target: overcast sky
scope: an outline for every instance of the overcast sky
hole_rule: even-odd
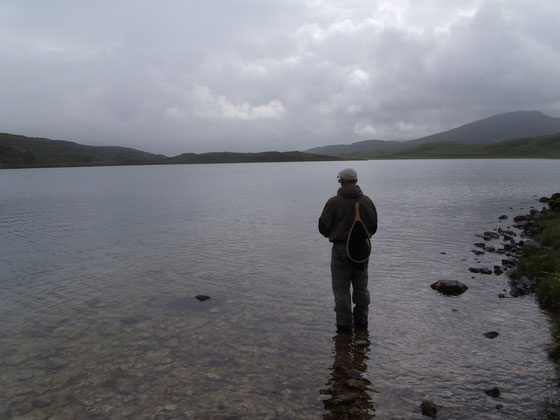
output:
[[[168,155],[190,152],[227,151],[303,150],[310,147],[372,139],[397,140],[412,139],[452,128],[478,119],[505,112],[535,109],[560,118],[560,0],[355,0],[333,1],[311,0],[152,0],[41,1],[0,0],[0,132],[64,139],[92,145],[120,145]]]

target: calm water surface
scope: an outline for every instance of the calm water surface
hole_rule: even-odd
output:
[[[544,349],[550,341],[547,316],[540,312],[532,297],[498,299],[508,283],[505,276],[472,275],[467,268],[497,264],[502,256],[486,254],[477,261],[471,251],[477,233],[509,225],[512,217],[539,205],[535,198],[558,191],[560,162],[552,160],[429,160],[328,163],[295,163],[0,170],[0,396],[0,417],[59,418],[314,418],[339,416],[341,407],[353,406],[354,414],[382,418],[422,418],[419,407],[422,399],[432,399],[439,407],[438,418],[533,418],[538,414],[544,397],[555,391],[548,379],[555,375]],[[316,230],[317,219],[326,200],[337,192],[337,170],[350,165],[358,170],[360,186],[377,204],[381,225],[374,239],[370,271],[371,310],[369,332],[348,336],[336,336],[330,278],[330,245]],[[443,297],[428,286],[437,279],[462,280],[470,289],[458,298]],[[491,398],[482,391],[496,386],[501,390],[500,398]],[[482,336],[487,330],[501,333],[494,341]],[[193,298],[199,294],[212,296],[203,303]],[[497,220],[504,213],[509,220]]]

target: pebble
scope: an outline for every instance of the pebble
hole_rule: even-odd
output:
[[[499,389],[497,387],[493,387],[493,388],[486,390],[484,390],[484,393],[489,396],[493,398],[497,398],[500,397],[501,393]]]

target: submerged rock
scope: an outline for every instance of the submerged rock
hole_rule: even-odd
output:
[[[485,394],[486,394],[493,398],[498,398],[501,394],[500,390],[496,387],[493,387],[493,388],[486,390],[484,390]]]
[[[459,295],[465,292],[469,288],[465,284],[459,281],[453,280],[440,280],[431,284],[431,288],[438,291],[443,294],[448,295],[455,295],[453,296]]]
[[[484,232],[483,237],[486,241],[487,236],[488,237],[492,239],[499,239],[500,235],[498,233],[490,231],[486,231],[487,232]]]
[[[361,389],[365,389],[367,385],[368,384],[364,381],[351,378],[348,378],[345,383],[348,387],[352,388]]]
[[[210,296],[202,295],[198,295],[194,297],[200,301],[205,301],[211,299],[211,297]]]
[[[437,408],[436,404],[432,401],[428,400],[423,400],[421,404],[422,415],[434,418],[438,417],[437,416]]]
[[[499,333],[495,331],[490,331],[483,334],[484,336],[485,337],[489,339],[493,339],[499,336]]]
[[[350,378],[357,379],[359,380],[363,379],[361,371],[354,369],[347,369],[346,371],[346,375]]]

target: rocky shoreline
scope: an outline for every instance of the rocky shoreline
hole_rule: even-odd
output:
[[[497,294],[499,298],[518,297],[533,293],[540,277],[530,278],[520,275],[517,265],[525,250],[529,248],[541,249],[541,245],[533,239],[541,231],[537,223],[539,217],[546,208],[544,205],[541,211],[533,208],[526,214],[513,217],[512,223],[504,228],[498,227],[474,236],[483,240],[473,244],[475,248],[471,250],[475,256],[475,261],[480,262],[480,257],[488,253],[502,255],[501,263],[491,266],[468,267],[469,272],[474,274],[489,275],[493,274],[499,276],[505,273],[509,280],[510,290],[504,289],[502,293]],[[431,288],[445,295],[456,296],[465,292],[469,288],[464,283],[454,280],[439,280],[431,284]],[[549,209],[560,211],[560,193],[556,193],[549,197],[540,197],[539,203],[548,204]],[[498,219],[503,223],[509,220],[508,215],[501,215]]]
[[[512,223],[505,227],[497,227],[490,231],[486,231],[481,234],[474,235],[482,240],[474,243],[474,247],[471,251],[475,256],[475,261],[480,262],[480,257],[486,254],[495,254],[503,256],[500,264],[490,266],[468,267],[469,272],[474,274],[485,275],[507,276],[510,289],[498,294],[499,298],[515,298],[534,293],[537,285],[541,279],[540,275],[545,276],[550,273],[542,272],[533,278],[521,275],[518,269],[518,265],[526,250],[531,248],[538,249],[543,248],[535,239],[536,235],[540,233],[542,229],[538,223],[538,219],[543,213],[547,207],[556,212],[560,211],[560,193],[556,193],[549,197],[542,197],[537,201],[543,204],[541,211],[533,208],[526,214],[513,217]],[[468,286],[457,280],[440,280],[431,284],[431,288],[445,295],[452,296],[458,296],[467,291]],[[430,400],[423,400],[420,407],[423,415],[429,417],[436,418],[438,405]],[[484,391],[485,394],[493,398],[498,398],[501,394],[499,388],[495,387]],[[490,331],[483,334],[486,339],[494,339],[500,335],[497,331]],[[509,217],[501,214],[498,221],[508,224]],[[499,411],[503,409],[503,404],[497,404],[495,408]]]
[[[533,208],[527,214],[515,216],[511,225],[504,229],[500,227],[474,236],[481,238],[485,242],[478,242],[474,243],[475,248],[471,252],[478,256],[488,253],[496,253],[504,256],[500,264],[492,267],[469,267],[469,272],[486,275],[494,274],[499,275],[505,273],[509,280],[510,290],[497,296],[501,298],[511,297],[515,298],[533,293],[540,277],[530,278],[520,275],[517,265],[525,250],[531,248],[540,249],[541,245],[533,239],[542,230],[536,221],[546,208],[546,205],[540,210]],[[556,193],[549,197],[540,197],[539,203],[548,204],[549,208],[556,211],[560,209],[560,193]],[[508,220],[508,215],[503,215],[498,218],[502,221]]]

